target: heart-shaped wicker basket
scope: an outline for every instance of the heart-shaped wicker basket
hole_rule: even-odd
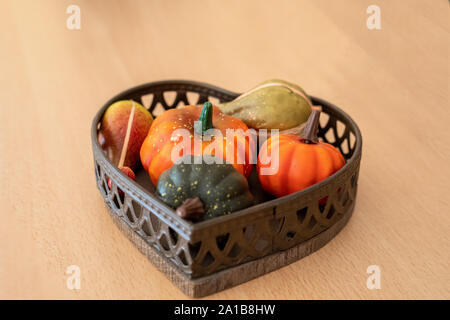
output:
[[[276,199],[263,193],[254,177],[249,181],[260,203],[246,209],[224,216],[193,224],[180,218],[176,213],[157,198],[155,189],[143,168],[136,169],[136,181],[130,180],[106,158],[97,141],[97,134],[102,117],[108,106],[119,100],[132,99],[147,107],[153,115],[168,109],[175,108],[182,104],[201,104],[208,100],[224,102],[234,99],[238,94],[207,84],[191,81],[173,80],[147,83],[127,90],[110,99],[97,113],[92,124],[91,134],[97,185],[113,220],[135,245],[143,253],[181,289],[188,295],[199,297],[216,292],[251,279],[297,260],[315,251],[327,243],[344,227],[354,210],[362,146],[362,138],[358,126],[345,112],[324,100],[311,97],[313,104],[322,106],[321,123],[319,127],[319,137],[338,148],[346,160],[345,166],[332,176],[302,191]],[[319,205],[319,200],[327,197],[327,203]],[[107,182],[108,178],[112,180],[110,189]],[[173,102],[167,103],[171,95]]]

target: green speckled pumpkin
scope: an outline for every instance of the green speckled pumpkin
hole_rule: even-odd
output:
[[[179,159],[171,168],[163,172],[158,180],[157,187],[157,194],[165,203],[174,208],[179,207],[186,199],[191,198],[199,197],[203,203],[206,213],[203,219],[208,219],[219,216],[228,214],[232,212],[246,208],[254,204],[254,199],[249,190],[247,179],[230,164],[217,164],[212,161],[208,160],[211,164],[206,163],[202,157],[189,155]],[[217,157],[209,156],[210,160],[219,160]]]

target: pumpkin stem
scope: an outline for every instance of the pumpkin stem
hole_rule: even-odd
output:
[[[213,107],[212,103],[208,101],[204,103],[199,120],[200,124],[199,126],[195,126],[194,130],[195,130],[196,133],[203,135],[208,129],[212,129],[213,127],[213,123],[212,119],[213,115]]]
[[[199,198],[195,197],[196,198],[189,198],[185,200],[181,206],[176,209],[176,212],[181,218],[189,220],[197,220],[201,219],[204,215],[205,214],[205,210],[203,204]]]
[[[301,135],[301,137],[305,143],[310,144],[315,144],[319,142],[318,139],[318,135],[317,137],[319,122],[320,116],[320,112],[321,112],[319,108],[313,108],[311,113],[308,119]]]

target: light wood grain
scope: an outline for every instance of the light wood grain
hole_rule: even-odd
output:
[[[450,298],[450,232],[449,161],[450,155],[449,54],[450,24],[448,2],[443,0],[265,1],[19,1],[0,0],[0,7],[0,227],[0,298],[186,298],[181,292],[141,255],[114,225],[96,188],[89,134],[90,122],[98,108],[113,95],[126,88],[145,82],[163,79],[183,78],[208,82],[235,91],[245,91],[262,80],[277,77],[300,84],[310,93],[333,102],[352,115],[361,128],[364,140],[357,202],[353,218],[342,232],[325,247],[303,260],[234,288],[215,294],[210,298],[299,298]],[[71,31],[66,28],[66,9],[69,4],[79,4],[82,16],[81,30]],[[381,6],[382,29],[371,31],[366,28],[366,9],[371,3]],[[67,290],[65,270],[72,263],[81,267],[81,291]],[[366,289],[366,267],[379,264],[382,272],[381,290]]]

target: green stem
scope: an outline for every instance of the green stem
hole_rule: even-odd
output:
[[[198,120],[201,124],[195,127],[195,132],[203,135],[208,129],[212,129],[213,127],[212,116],[213,118],[213,107],[212,103],[208,101],[204,103],[199,120]]]

